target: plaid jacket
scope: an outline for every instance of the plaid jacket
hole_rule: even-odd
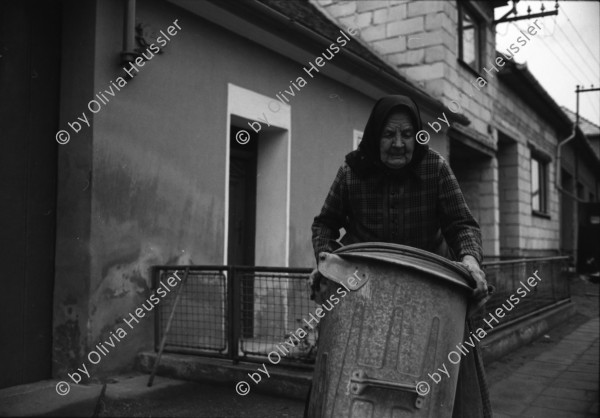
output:
[[[331,252],[340,247],[338,241],[340,228],[345,228],[346,234],[341,241],[343,245],[360,242],[390,242],[414,247],[460,260],[466,255],[472,255],[481,264],[482,258],[481,232],[466,203],[456,179],[447,162],[436,152],[430,149],[420,163],[414,167],[402,178],[392,178],[383,174],[361,178],[345,163],[340,167],[319,215],[315,217],[312,227],[312,239],[316,258],[321,251]],[[450,256],[443,249],[447,244],[452,252]]]

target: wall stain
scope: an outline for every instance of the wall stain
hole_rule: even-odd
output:
[[[116,268],[118,271],[122,266],[120,265],[130,264],[135,262],[139,259],[140,255],[140,249],[137,249],[125,254],[119,255],[113,260],[109,263],[104,264],[102,268],[101,275],[103,277],[107,277],[108,273],[111,268]]]

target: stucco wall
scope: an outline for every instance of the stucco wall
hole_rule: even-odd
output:
[[[162,54],[155,56],[130,80],[93,116],[92,125],[72,137],[70,143],[61,147],[59,195],[59,238],[57,246],[57,293],[55,313],[55,373],[61,376],[86,363],[93,378],[132,367],[136,352],[152,347],[153,323],[149,314],[130,330],[122,320],[141,306],[150,293],[150,266],[158,264],[221,264],[223,258],[226,144],[227,139],[227,88],[228,82],[271,97],[302,75],[308,83],[291,101],[290,266],[314,266],[309,228],[321,205],[344,155],[352,149],[353,128],[362,131],[374,100],[321,75],[309,80],[301,65],[165,2],[153,1],[138,2],[137,19],[155,31],[164,30],[177,18],[182,30],[172,38]],[[122,44],[123,2],[112,0],[87,4],[66,12],[67,20],[80,22],[80,26],[66,29],[64,37],[70,52],[63,62],[63,90],[61,102],[61,126],[85,112],[91,115],[86,103],[123,74],[119,60]],[[98,364],[91,366],[87,354],[121,326],[127,333]]]

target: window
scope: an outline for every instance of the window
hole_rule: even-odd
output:
[[[472,11],[466,8],[464,3],[458,1],[459,23],[458,28],[459,56],[459,60],[478,73],[480,71],[481,57],[481,25],[480,21]]]
[[[531,160],[531,197],[532,211],[542,214],[547,214],[547,163],[546,163],[534,157]]]

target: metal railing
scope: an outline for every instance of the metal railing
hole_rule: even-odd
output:
[[[314,303],[310,301],[307,281],[311,268],[286,268],[231,266],[190,266],[189,274],[181,294],[166,341],[165,352],[186,353],[250,361],[263,359],[280,344],[286,354],[283,362],[300,364],[314,362],[317,333],[308,327],[304,328],[302,320],[314,309]],[[175,299],[174,292],[165,296],[158,307],[155,318],[155,347],[158,347]],[[155,266],[153,270],[153,288],[157,289],[161,281],[165,281],[178,268],[181,272],[182,266]],[[300,342],[291,337],[291,333],[301,327],[308,334]]]
[[[282,356],[282,363],[301,365],[313,363],[316,352],[317,333],[303,322],[315,311],[316,305],[310,300],[307,281],[311,268],[242,267],[238,266],[189,266],[189,274],[181,294],[166,341],[165,352],[184,353],[249,361],[263,361],[274,349]],[[490,313],[501,307],[506,315],[500,320],[502,327],[542,309],[570,299],[567,275],[567,257],[549,257],[543,258],[485,262],[483,266],[489,283],[496,287],[496,291],[486,305],[486,309],[475,318],[475,323],[481,326]],[[155,318],[155,346],[158,347],[175,299],[175,292],[169,292],[157,306]],[[182,271],[183,266],[154,266],[153,271],[154,290],[176,270]],[[527,280],[536,271],[540,279],[535,287],[528,285]],[[293,333],[306,336],[299,340],[291,337]]]
[[[489,314],[493,314],[500,308],[502,317],[498,322],[502,327],[542,309],[570,299],[570,293],[568,277],[568,256],[558,256],[556,257],[534,258],[499,261],[484,262],[483,267],[488,283],[495,286],[495,292],[486,304],[485,309],[473,318],[476,325],[489,329],[484,319],[490,319]],[[532,277],[533,286],[527,282]],[[540,280],[533,275],[535,271]],[[493,332],[499,330],[494,326]]]

